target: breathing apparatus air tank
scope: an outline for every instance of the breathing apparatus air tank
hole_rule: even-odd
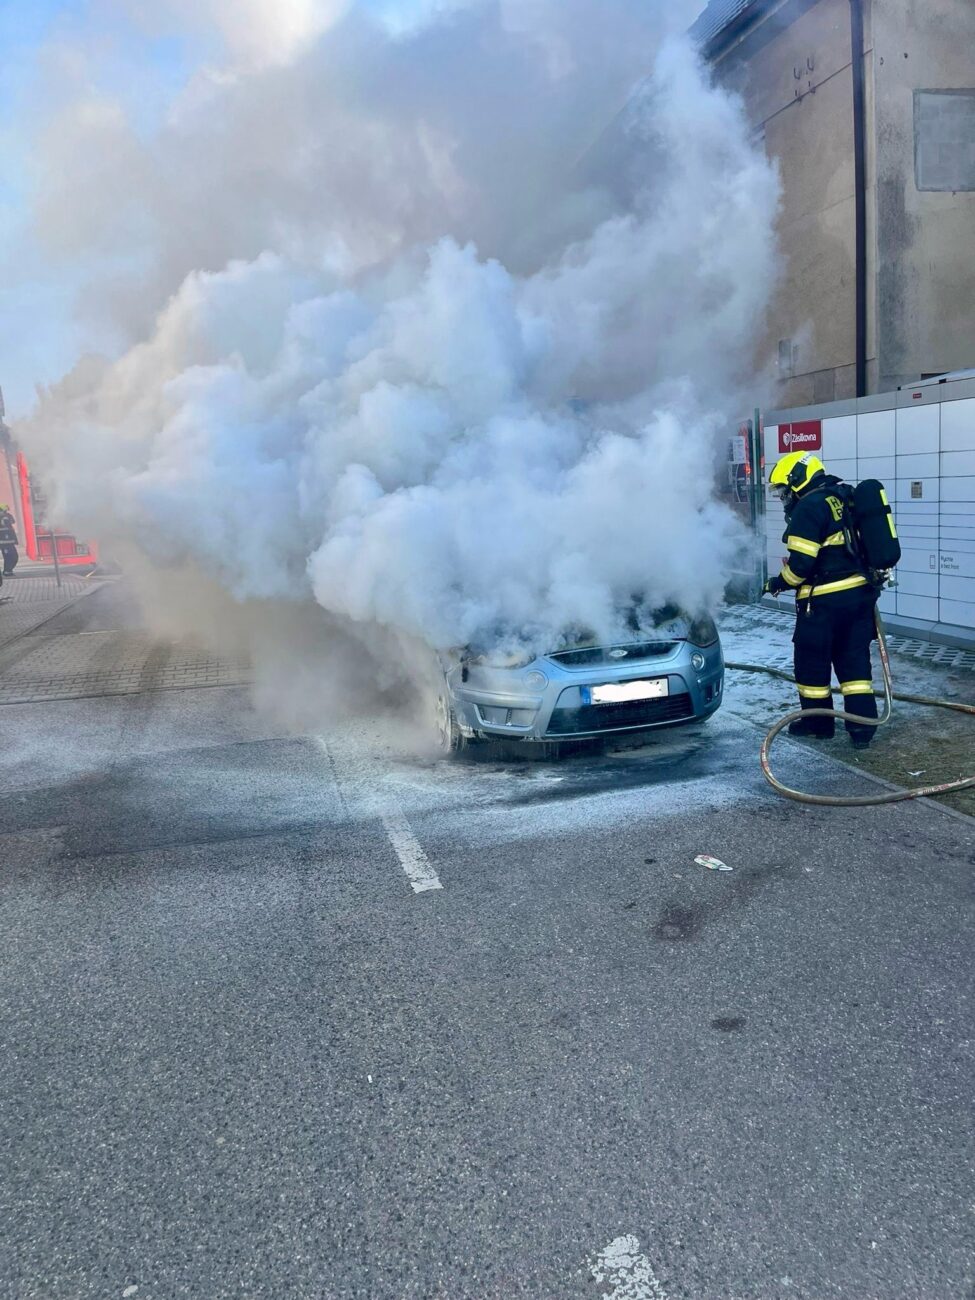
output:
[[[886,574],[895,567],[901,558],[901,546],[897,535],[891,507],[884,487],[878,480],[868,479],[861,482],[852,490],[851,499],[853,517],[852,528],[856,541],[856,548],[865,567],[873,573]]]

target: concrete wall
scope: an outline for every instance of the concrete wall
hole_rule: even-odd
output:
[[[927,374],[975,366],[975,192],[943,192],[918,189],[915,162],[915,91],[946,89],[975,89],[975,3],[971,0],[873,0],[877,15],[872,65],[876,104],[877,204],[880,255],[876,287],[880,366],[877,387],[887,389]],[[951,155],[953,126],[950,109],[944,113],[943,159],[922,156],[929,178],[956,171],[964,181],[965,159]],[[937,136],[928,135],[929,123],[920,144],[929,151]],[[958,150],[975,148],[975,141],[957,141]]]
[[[771,306],[758,362],[771,375],[770,398],[776,404],[797,405],[853,395],[855,379],[854,189],[849,0],[786,0],[774,8],[766,22],[715,63],[716,80],[742,94],[749,119],[780,169],[783,191],[778,233],[785,263],[783,280]],[[782,341],[791,354],[782,366],[779,353]]]
[[[713,63],[716,80],[742,94],[750,120],[781,172],[784,195],[779,231],[785,276],[772,304],[757,363],[771,376],[767,396],[772,405],[793,406],[843,398],[854,394],[855,336],[853,127],[849,0],[774,0],[763,20]],[[975,88],[975,0],[864,0],[868,258],[867,372],[869,392],[881,392],[929,374],[975,366],[975,194],[918,189],[915,168],[915,91]],[[965,177],[975,161],[950,151],[975,149],[967,137],[968,107],[926,100],[922,136],[928,137],[923,178]],[[779,342],[788,341],[788,365],[780,365]]]

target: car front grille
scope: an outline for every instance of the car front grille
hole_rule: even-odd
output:
[[[558,708],[553,711],[547,732],[547,736],[570,735],[639,727],[680,720],[693,717],[693,707],[689,693],[682,693],[660,698],[611,704],[581,706],[576,708]]]
[[[579,668],[597,665],[618,665],[633,661],[657,658],[669,655],[681,644],[677,641],[655,641],[614,646],[602,646],[586,647],[549,654],[548,658],[568,668]]]

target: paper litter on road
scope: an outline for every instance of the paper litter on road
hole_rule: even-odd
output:
[[[702,855],[695,856],[695,863],[705,867],[710,870],[728,872],[734,869],[718,858],[708,855]]]

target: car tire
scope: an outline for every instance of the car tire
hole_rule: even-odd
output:
[[[448,687],[445,680],[438,693],[435,708],[436,733],[440,752],[445,756],[454,756],[463,752],[467,747],[467,739],[462,733],[451,701]]]

